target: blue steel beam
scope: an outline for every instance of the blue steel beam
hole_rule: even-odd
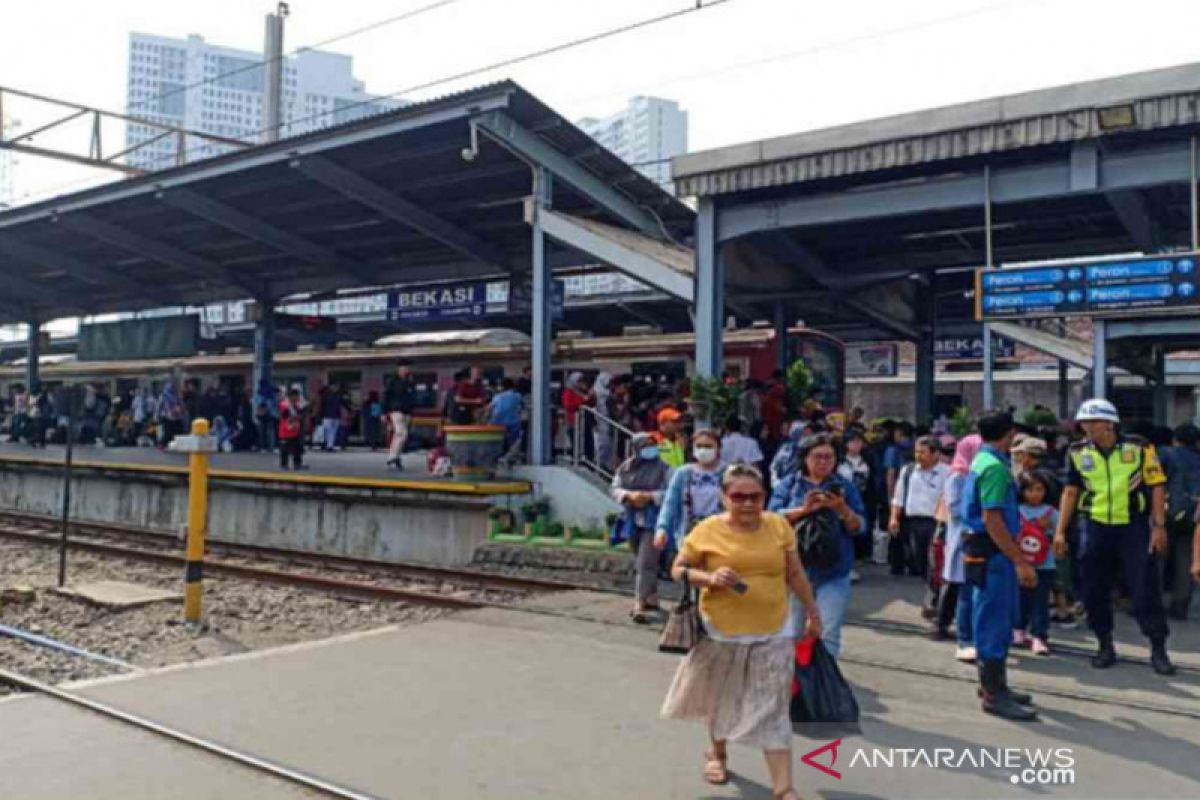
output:
[[[984,177],[981,170],[971,173],[929,178],[924,181],[798,197],[789,199],[746,203],[721,208],[718,241],[728,241],[760,231],[824,225],[981,206],[984,195]],[[1187,141],[1117,153],[1100,154],[1094,188],[1078,188],[1086,176],[1087,165],[1078,154],[1074,166],[1069,154],[1043,164],[994,168],[991,181],[993,202],[997,204],[1045,200],[1074,195],[1149,187],[1169,183],[1186,183],[1190,176],[1189,148]]]
[[[138,256],[170,265],[190,273],[203,280],[227,284],[241,288],[255,298],[265,297],[268,289],[263,282],[252,280],[221,264],[101,220],[80,214],[68,214],[58,218],[58,224],[79,234],[101,241],[128,251]]]
[[[435,215],[413,202],[368,180],[357,173],[323,158],[311,157],[293,162],[299,170],[311,179],[396,221],[415,229],[448,247],[481,263],[511,272],[511,264],[503,251],[473,234]]]
[[[557,178],[630,225],[655,238],[664,239],[662,227],[653,214],[535,134],[527,130],[503,112],[495,111],[477,115],[472,122],[504,147],[526,160],[550,171]]]
[[[716,377],[722,374],[725,272],[721,248],[716,236],[717,210],[712,198],[701,198],[696,223],[696,256],[694,309],[695,325],[695,366],[698,376]]]
[[[0,239],[0,253],[22,261],[65,272],[76,278],[104,287],[145,294],[169,302],[169,297],[152,286],[146,286],[131,279],[112,269],[96,266],[56,251],[22,241],[10,235],[2,235]]]
[[[834,269],[809,248],[781,231],[764,239],[765,249],[783,263],[797,265],[814,280],[830,291],[830,301],[842,304],[865,317],[889,333],[907,340],[916,341],[922,336],[918,329],[851,295],[845,285],[845,279],[849,273],[844,270]]]
[[[179,189],[163,193],[162,200],[172,206],[224,228],[234,231],[249,239],[265,244],[277,250],[316,265],[329,267],[352,275],[364,285],[378,284],[378,273],[368,265],[354,259],[344,256],[304,238],[270,224],[237,209],[188,189]]]
[[[446,107],[409,116],[398,112],[397,118],[384,124],[364,124],[361,129],[333,133],[327,136],[309,135],[267,146],[258,147],[236,157],[215,159],[213,165],[200,162],[167,174],[134,179],[118,187],[95,190],[64,198],[58,198],[0,215],[0,229],[16,226],[35,220],[146,195],[212,178],[245,172],[254,168],[274,164],[286,164],[296,158],[310,156],[327,151],[468,118],[483,111],[508,107],[509,92],[499,88],[493,97],[466,97]]]

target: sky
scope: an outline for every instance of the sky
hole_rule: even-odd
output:
[[[893,0],[734,0],[654,26],[500,70],[414,90],[446,76],[627,23],[694,6],[696,0],[456,0],[452,4],[345,39],[325,48],[354,56],[354,71],[371,92],[421,100],[503,78],[513,78],[570,119],[608,115],[637,93],[676,98],[690,114],[692,151],[937,106],[1197,60],[1195,32],[1200,26],[1200,3],[1178,0],[926,0],[904,3]],[[214,43],[261,51],[264,15],[275,8],[268,0],[61,0],[40,3],[0,0],[0,85],[123,111],[129,33],[135,31],[181,37],[195,33]],[[293,0],[285,34],[285,49],[308,45],[430,4],[432,0]],[[22,155],[15,171],[17,204],[80,189],[115,175]],[[48,118],[49,108],[10,100],[4,113],[22,118],[26,130]],[[87,131],[81,124],[48,144],[85,143]],[[122,131],[108,127],[105,139],[119,143]]]

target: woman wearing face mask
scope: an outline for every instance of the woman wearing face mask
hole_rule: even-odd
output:
[[[815,514],[824,515],[823,523],[830,525],[836,533],[840,548],[828,564],[807,563],[808,580],[812,585],[824,624],[823,640],[830,654],[836,658],[840,653],[840,631],[850,599],[851,587],[850,575],[854,556],[853,538],[864,531],[865,512],[860,494],[853,484],[845,481],[836,474],[837,457],[832,438],[827,434],[815,434],[803,440],[798,449],[800,471],[775,487],[768,508],[782,515],[793,525]]]
[[[682,539],[699,522],[721,511],[720,472],[721,459],[720,438],[716,430],[704,429],[695,432],[692,437],[692,448],[696,463],[688,463],[676,470],[671,478],[656,528],[654,544],[660,551],[671,545],[677,550]]]
[[[631,439],[634,455],[619,467],[613,478],[612,495],[623,508],[622,525],[636,555],[635,606],[630,616],[637,624],[649,624],[649,614],[659,610],[657,594],[658,566],[660,548],[656,546],[654,534],[671,469],[660,459],[658,449],[649,433],[638,433]]]

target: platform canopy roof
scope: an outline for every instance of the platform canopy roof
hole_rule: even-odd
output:
[[[1194,138],[1200,131],[1200,62],[804,132],[681,156],[672,161],[677,194],[714,207],[715,237],[725,252],[727,302],[732,308],[786,302],[789,315],[850,338],[911,338],[931,319],[967,319],[972,312],[967,271],[986,264],[985,199],[991,197],[995,264],[1188,248],[1192,245],[1189,186]]]
[[[353,287],[523,276],[530,271],[531,236],[525,213],[535,167],[552,175],[554,210],[575,219],[672,243],[692,234],[694,212],[515,83],[501,82],[303,135],[0,213],[0,323],[248,298],[269,302],[301,292],[330,292]],[[592,264],[595,259],[566,246],[554,249],[554,266]]]

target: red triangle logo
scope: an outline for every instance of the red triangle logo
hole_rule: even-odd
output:
[[[838,739],[822,746],[801,756],[801,761],[806,764],[822,772],[840,780],[842,777],[841,773],[831,768],[836,765],[838,750],[842,740]],[[828,766],[815,761],[816,757],[828,751],[831,752],[831,758]]]

